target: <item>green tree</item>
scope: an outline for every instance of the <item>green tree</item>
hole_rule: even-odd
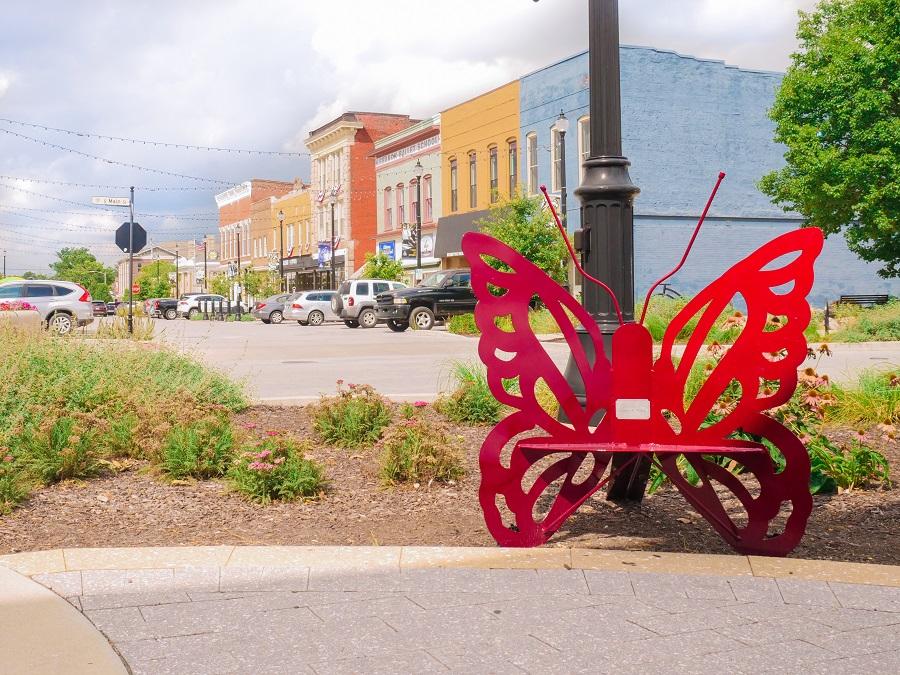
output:
[[[139,284],[141,289],[137,296],[140,299],[171,297],[174,291],[174,284],[169,281],[169,274],[176,271],[175,263],[167,260],[157,260],[150,264],[143,267],[133,281]]]
[[[244,299],[248,294],[256,298],[265,298],[276,295],[280,292],[280,282],[278,276],[270,272],[260,271],[245,271],[242,275],[241,283],[243,284],[244,292]]]
[[[218,274],[216,275],[211,275],[209,282],[209,293],[229,297],[232,286],[232,281],[224,274]]]
[[[365,266],[362,274],[362,278],[367,279],[380,279],[392,281],[401,281],[404,277],[404,269],[401,262],[392,259],[385,254],[381,253],[375,254],[367,253],[365,257]]]
[[[86,248],[70,248],[66,247],[57,252],[57,261],[51,264],[56,279],[78,283],[87,289],[95,300],[110,301],[112,297],[110,290],[110,285],[115,278],[115,271],[111,268],[105,266]]]
[[[815,11],[801,14],[797,35],[800,42],[769,115],[776,123],[775,140],[786,145],[787,167],[764,176],[759,187],[787,210],[796,210],[828,234],[843,231],[850,249],[865,260],[883,263],[879,274],[884,277],[900,276],[900,65],[900,0],[822,0]]]
[[[489,215],[479,221],[481,231],[499,240],[522,254],[558,283],[563,283],[566,278],[566,260],[567,250],[564,242],[552,221],[552,215],[545,209],[541,198],[518,195],[491,208]],[[497,260],[493,266],[501,270],[508,270],[507,266]]]

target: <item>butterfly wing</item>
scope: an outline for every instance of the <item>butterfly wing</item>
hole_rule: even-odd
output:
[[[792,433],[762,412],[788,402],[797,385],[797,369],[807,356],[804,332],[811,316],[806,297],[813,283],[813,264],[824,243],[820,229],[805,227],[780,236],[738,263],[689,302],[666,329],[659,358],[654,365],[655,418],[659,434],[686,445],[735,446],[735,453],[715,453],[743,466],[743,481],[707,455],[684,455],[701,480],[696,486],[679,471],[677,455],[659,458],[663,470],[686,497],[733,546],[745,552],[787,554],[801,538],[812,504],[808,489],[809,459],[805,449]],[[691,402],[684,399],[692,370],[715,323],[727,306],[742,297],[747,306],[746,320],[737,338],[713,367]],[[728,439],[738,429],[767,441],[784,457],[784,468],[779,472],[762,444],[755,453],[737,452],[741,444]],[[688,339],[680,360],[673,354],[676,336],[694,320],[696,325]],[[739,523],[727,513],[723,500],[738,500],[746,513],[746,522]],[[769,526],[779,513],[789,509],[790,513],[781,533],[774,534]],[[662,410],[677,418],[677,432],[663,419]],[[759,484],[758,494],[744,485],[752,475]],[[770,318],[782,317],[774,331]],[[718,420],[709,418],[714,408],[719,408]]]
[[[571,295],[517,251],[481,233],[466,233],[461,244],[472,270],[472,286],[478,301],[474,317],[481,334],[478,353],[487,370],[488,385],[497,400],[515,410],[492,430],[482,447],[480,457],[482,477],[480,498],[489,531],[501,545],[528,546],[543,543],[575,509],[596,490],[609,458],[597,453],[526,449],[513,441],[524,435],[546,434],[542,437],[573,444],[590,438],[597,420],[609,404],[611,370],[597,325]],[[529,323],[530,302],[536,294],[556,321],[572,353],[572,361],[584,385],[585,400],[580,402],[563,372],[546,351]],[[569,424],[564,424],[541,406],[537,392],[538,381],[543,381]],[[516,522],[504,524],[501,508],[504,504]],[[587,332],[586,346],[582,344],[577,329]],[[501,271],[488,264],[490,258],[501,263]],[[545,513],[536,516],[536,504]]]

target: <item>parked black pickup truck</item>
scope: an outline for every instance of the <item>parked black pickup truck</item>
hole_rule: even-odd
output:
[[[437,320],[444,320],[449,316],[473,312],[476,304],[476,299],[471,286],[471,275],[469,269],[460,269],[437,272],[424,279],[420,285],[415,287],[390,291],[377,296],[375,311],[378,322],[386,322],[389,328],[396,332],[405,331],[412,324],[415,329],[430,330]]]
[[[177,310],[178,300],[173,298],[165,298],[161,299],[156,299],[152,301],[148,314],[153,317],[157,317],[164,318],[168,320],[173,320],[177,318],[178,314]]]

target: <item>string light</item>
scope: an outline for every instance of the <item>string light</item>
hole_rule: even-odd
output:
[[[127,191],[132,186],[100,184],[85,183],[28,178],[0,174],[0,179],[21,181],[23,182],[47,184],[74,187],[106,189]],[[209,191],[218,190],[218,187],[204,186],[135,186],[136,190],[153,192],[160,191]]]
[[[0,117],[0,121],[25,127],[36,128],[48,131],[89,138],[110,141],[123,142],[169,148],[256,155],[293,157],[308,156],[308,152],[297,152],[231,148],[176,143],[124,137],[113,136],[102,134],[58,128],[31,122],[27,122]]]
[[[8,129],[4,129],[0,128],[0,132],[38,144],[109,164],[151,173],[186,179],[232,186],[236,182],[195,176],[137,165],[110,159],[91,154],[15,132]]]

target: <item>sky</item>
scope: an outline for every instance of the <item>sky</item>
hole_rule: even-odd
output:
[[[135,185],[137,217],[154,241],[197,238],[216,231],[215,193],[249,178],[308,179],[309,162],[303,142],[309,131],[349,109],[428,115],[587,48],[587,0],[327,0],[160,0],[10,1],[0,8],[0,250],[5,248],[8,274],[45,270],[60,247],[85,245],[107,263],[119,257],[113,243],[113,230],[127,219],[127,210],[101,210],[90,205],[92,195],[122,196]],[[815,0],[620,0],[620,41],[724,61],[745,68],[784,71],[796,46],[797,10],[812,10]],[[107,140],[27,126],[22,123],[101,135],[184,144],[297,153],[284,156],[192,150]],[[151,173],[121,164],[167,171],[192,178]],[[19,179],[112,186],[106,188],[23,181]]]

